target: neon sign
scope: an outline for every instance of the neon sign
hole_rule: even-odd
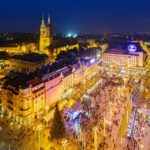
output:
[[[136,45],[132,44],[131,43],[128,47],[128,51],[131,52],[135,52],[137,49]]]

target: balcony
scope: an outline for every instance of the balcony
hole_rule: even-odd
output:
[[[13,105],[13,101],[9,100],[7,100],[7,104],[8,103]]]
[[[32,108],[30,107],[26,108],[19,108],[20,111],[27,111]]]
[[[14,109],[10,106],[6,106],[8,107],[8,109],[12,110]]]

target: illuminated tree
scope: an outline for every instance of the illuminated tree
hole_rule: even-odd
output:
[[[52,124],[50,133],[52,138],[57,139],[65,138],[65,132],[66,134],[65,129],[64,122],[60,112],[58,108],[58,107],[57,103],[55,107],[55,112]]]

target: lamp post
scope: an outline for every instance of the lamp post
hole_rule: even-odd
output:
[[[97,138],[98,129],[96,125],[93,129],[94,133],[94,150],[97,150],[98,145]]]
[[[41,125],[39,125],[38,124],[37,129],[39,136],[38,134],[39,138],[38,136],[39,140],[39,150],[40,150],[40,133],[42,128]]]
[[[121,148],[122,146],[122,141],[123,143],[122,135],[122,131],[121,134]]]
[[[48,126],[48,119],[49,118],[45,117],[44,118],[46,122],[46,126]]]
[[[46,114],[48,113],[49,107],[47,106],[45,106]]]
[[[113,103],[109,102],[109,109],[110,121],[112,120],[112,104]]]
[[[62,143],[63,150],[66,150],[66,146],[68,145],[68,142],[65,138],[64,140],[63,138]]]
[[[85,92],[85,87],[86,81],[85,79],[83,80],[84,86],[84,90]]]
[[[127,124],[129,119],[128,117],[129,113],[128,112],[128,108],[127,111]]]
[[[104,138],[106,136],[105,125],[105,115],[104,118]]]
[[[9,143],[9,147],[8,150],[11,150],[10,145]]]
[[[12,129],[13,122],[10,123],[10,128]]]
[[[86,150],[86,143],[85,136],[86,135],[82,134],[82,150]]]

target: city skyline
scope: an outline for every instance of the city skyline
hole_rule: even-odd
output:
[[[66,1],[62,0],[56,1],[49,1],[45,0],[44,3],[42,0],[36,1],[35,0],[29,1],[30,0],[22,1],[16,0],[12,1],[10,0],[6,0],[1,2],[0,11],[0,18],[1,22],[0,27],[0,32],[39,32],[38,30],[40,25],[40,21],[43,13],[46,19],[48,12],[51,16],[52,23],[54,27],[54,31],[57,33],[61,33],[66,34],[70,32],[77,33],[98,33],[121,32],[150,32],[150,12],[148,7],[150,3],[146,0],[142,1],[137,0],[136,2],[127,0],[125,1],[114,0],[116,1],[110,0],[105,1],[103,0],[96,0],[92,1],[88,0],[86,1],[84,0],[79,3],[79,1]]]
[[[150,9],[149,11],[150,1],[146,0],[77,0],[75,1],[67,0],[1,0],[0,11],[0,117],[0,150],[87,150],[150,150]]]

